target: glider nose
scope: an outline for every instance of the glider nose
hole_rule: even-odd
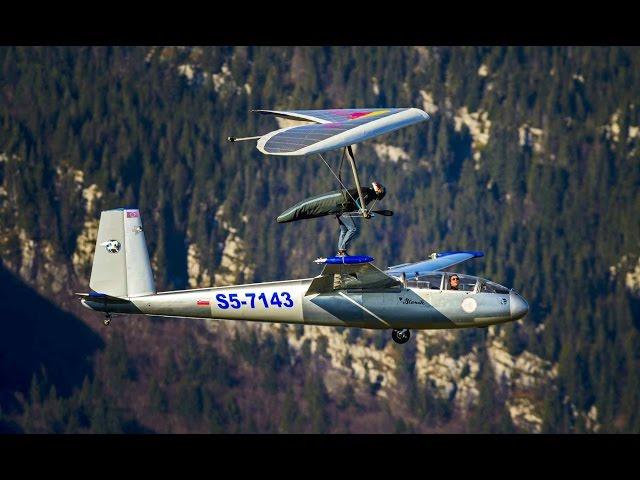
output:
[[[528,303],[518,294],[511,290],[510,295],[510,316],[512,320],[516,320],[522,318],[528,313],[529,307]]]

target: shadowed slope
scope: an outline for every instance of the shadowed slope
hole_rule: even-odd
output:
[[[6,408],[16,390],[27,391],[34,372],[41,376],[42,368],[46,371],[47,383],[55,384],[59,394],[67,395],[74,386],[80,386],[85,375],[91,373],[90,357],[95,350],[103,346],[102,340],[78,318],[60,309],[53,303],[36,292],[17,277],[0,265],[0,328],[2,332],[0,336],[0,406]]]

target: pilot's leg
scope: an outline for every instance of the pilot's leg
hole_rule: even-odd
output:
[[[341,231],[344,225],[345,231],[344,235],[341,235],[342,239],[343,247],[342,247],[344,251],[348,250],[350,244],[353,240],[359,236],[359,229],[355,221],[354,217],[346,216],[341,217]]]
[[[344,255],[346,252],[345,241],[345,237],[348,231],[347,227],[343,222],[340,215],[337,215],[336,217],[339,223],[339,229],[338,250],[338,255]]]

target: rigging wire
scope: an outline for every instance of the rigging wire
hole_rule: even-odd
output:
[[[327,162],[322,155],[322,154],[318,153],[318,155],[329,169],[334,176],[338,181],[342,187],[347,193],[351,198],[357,206],[358,204],[356,200],[354,198],[350,193],[341,180],[335,173],[328,163]]]
[[[341,180],[341,176],[342,168],[344,160],[346,153],[346,147],[345,147],[342,154],[338,170],[338,175],[340,182]]]

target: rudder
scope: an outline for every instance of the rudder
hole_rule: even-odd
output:
[[[145,237],[142,228],[140,214],[138,209],[115,209],[101,212],[98,232],[90,281],[90,287],[93,291],[116,297],[126,298],[154,294],[156,293]]]

